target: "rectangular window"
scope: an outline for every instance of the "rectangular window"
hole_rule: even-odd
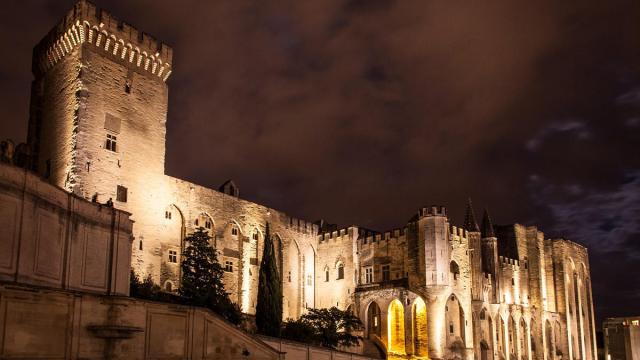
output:
[[[224,270],[226,272],[233,272],[233,262],[231,261],[225,261],[225,265]]]
[[[257,240],[259,239],[259,235],[256,231],[253,235],[253,240]]]
[[[385,281],[390,281],[390,272],[389,265],[385,265],[383,266],[382,267],[382,280]]]
[[[177,263],[177,251],[173,250],[169,250],[169,252],[168,259],[170,263]]]
[[[238,235],[238,231],[237,227],[233,226],[235,227],[232,227],[231,234],[236,236]]]
[[[373,278],[373,269],[372,267],[369,267],[365,268],[365,284],[373,283],[374,279]]]
[[[116,136],[111,134],[107,134],[106,137],[105,148],[110,151],[115,152],[117,151],[117,138]]]
[[[325,282],[328,282],[329,280],[329,271],[327,270],[325,270]]]
[[[308,286],[312,286],[312,279],[311,275],[307,275],[307,284]]]
[[[291,271],[289,271],[288,274],[288,282],[291,282]]]
[[[127,196],[128,190],[126,187],[119,185],[117,187],[117,193],[116,200],[120,202],[127,202]]]

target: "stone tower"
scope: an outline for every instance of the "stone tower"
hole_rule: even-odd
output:
[[[449,241],[449,224],[445,207],[439,206],[433,206],[431,207],[422,209],[418,223],[418,227],[420,230],[419,238],[425,250],[424,262],[425,286],[442,286],[449,283],[450,250]]]
[[[80,0],[34,49],[32,69],[33,77],[28,141],[34,153],[35,170],[55,184],[83,197],[105,202],[111,197],[117,207],[138,214],[127,204],[144,202],[150,199],[137,198],[153,193],[147,190],[159,186],[164,172],[165,143],[168,88],[165,82],[171,73],[172,49],[146,34],[115,18],[89,2]]]

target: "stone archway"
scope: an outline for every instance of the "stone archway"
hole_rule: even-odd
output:
[[[445,319],[447,346],[450,346],[458,340],[465,344],[465,320],[463,308],[456,296],[452,294],[448,299],[445,308]]]
[[[490,353],[490,349],[486,341],[484,340],[483,339],[480,343],[480,360],[491,360],[492,357]]]
[[[387,316],[387,354],[395,354],[402,355],[406,354],[405,343],[404,314],[404,308],[402,303],[398,299],[394,299],[389,305]]]
[[[412,308],[413,337],[414,355],[424,357],[428,356],[428,338],[427,317],[426,304],[419,296],[415,301]]]

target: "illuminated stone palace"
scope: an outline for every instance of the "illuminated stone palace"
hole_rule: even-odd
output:
[[[378,233],[355,226],[340,229],[320,223],[309,222],[239,197],[238,187],[230,180],[216,190],[165,175],[165,147],[169,77],[172,71],[172,48],[85,1],[79,1],[34,49],[32,93],[28,143],[33,152],[33,169],[48,181],[76,195],[102,203],[112,199],[116,208],[133,214],[132,267],[143,276],[149,274],[165,291],[174,292],[180,285],[180,260],[184,236],[200,226],[208,230],[225,271],[225,286],[245,314],[255,313],[260,258],[262,253],[265,225],[269,223],[276,249],[284,294],[284,318],[297,318],[309,308],[336,307],[353,311],[365,324],[364,336],[384,353],[412,358],[517,359],[596,359],[594,318],[587,248],[566,239],[547,239],[537,227],[520,225],[493,226],[486,211],[479,227],[470,204],[464,224],[452,225],[443,206],[421,208],[403,228]]]

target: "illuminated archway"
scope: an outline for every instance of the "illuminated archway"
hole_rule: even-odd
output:
[[[395,299],[389,305],[387,317],[387,330],[388,334],[387,338],[388,346],[388,353],[404,355],[406,353],[405,346],[404,316],[404,308],[402,304],[399,300]]]
[[[414,354],[417,356],[428,356],[428,337],[427,318],[426,305],[422,299],[419,296],[414,303],[413,308],[413,334]]]

